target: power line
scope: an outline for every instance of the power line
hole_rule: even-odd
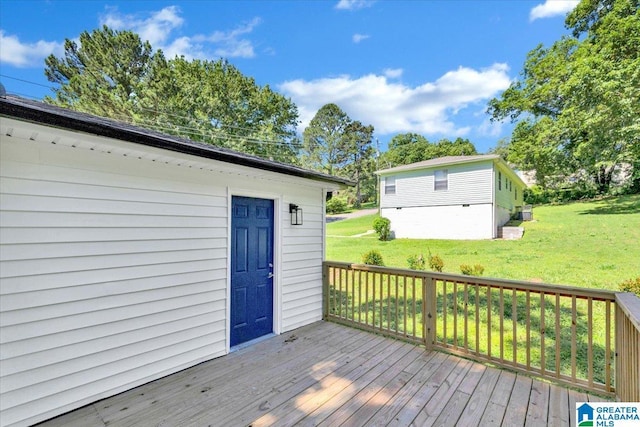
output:
[[[54,87],[52,86],[42,84],[19,78],[14,77],[3,74],[0,74],[0,77],[8,78],[9,79],[19,81],[25,83],[50,89],[54,90]]]
[[[162,125],[157,122],[153,122],[151,118],[146,117],[133,121],[132,117],[117,113],[104,118],[110,117],[127,123],[144,127],[164,133],[175,134],[198,135],[203,142],[208,138],[219,139],[217,140],[239,143],[246,143],[258,145],[267,145],[286,146],[294,148],[300,148],[301,144],[268,138],[264,138],[248,135],[244,136],[230,133],[214,126],[209,130],[182,124],[169,123]],[[204,120],[191,116],[177,114],[173,112],[166,111],[137,106],[134,107],[144,112],[167,116],[182,120],[186,122],[191,122],[196,121],[206,126],[209,124]],[[53,90],[57,89],[54,86],[46,85],[0,73],[1,77]],[[224,125],[225,128],[235,129],[252,134],[256,132],[255,128],[232,125]],[[32,99],[37,99],[35,96],[21,93],[13,92],[13,94]]]

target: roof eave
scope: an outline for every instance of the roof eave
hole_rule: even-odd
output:
[[[145,129],[127,125],[127,128],[118,127],[116,122],[81,113],[73,112],[77,116],[85,117],[74,117],[70,114],[64,114],[65,110],[61,108],[39,108],[35,105],[28,105],[5,98],[0,98],[0,115],[20,119],[26,121],[120,140],[195,156],[287,175],[335,184],[342,186],[352,186],[356,184],[350,180],[321,173],[252,156],[237,152],[217,149],[216,147],[165,135],[145,132]]]
[[[497,159],[493,157],[476,158],[457,160],[430,165],[423,165],[412,167],[404,167],[410,165],[405,165],[387,169],[374,172],[375,174],[380,175],[397,172],[406,172],[418,170],[423,170],[437,168],[447,166],[462,164],[491,161],[495,161]]]

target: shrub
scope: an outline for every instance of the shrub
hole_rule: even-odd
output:
[[[384,241],[390,240],[391,235],[390,220],[386,218],[382,217],[377,217],[373,223],[373,227],[375,231],[379,235],[379,240]]]
[[[362,260],[364,264],[380,266],[384,266],[383,258],[380,252],[376,250],[372,250],[362,255]]]
[[[623,292],[630,292],[634,293],[640,297],[640,277],[638,277],[634,279],[630,279],[626,280],[619,285],[619,289]]]
[[[437,255],[432,255],[430,253],[428,259],[430,268],[435,271],[441,272],[443,271],[444,263],[442,259]]]
[[[463,275],[476,276],[481,276],[484,272],[484,268],[482,265],[478,264],[472,266],[465,264],[461,264],[460,267],[461,272]]]
[[[332,214],[341,213],[347,210],[347,205],[346,200],[339,198],[334,197],[326,202],[326,213]]]
[[[411,255],[407,260],[409,268],[413,270],[425,270],[426,266],[426,264],[425,259],[423,255]]]

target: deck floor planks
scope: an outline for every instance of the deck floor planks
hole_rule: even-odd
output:
[[[373,398],[386,388],[393,390],[393,388],[388,387],[389,383],[400,375],[406,367],[412,363],[424,353],[424,350],[417,347],[411,346],[410,350],[396,363],[384,370],[384,372],[367,385],[343,405],[318,424],[318,427],[336,427],[341,425],[350,417],[362,408],[368,406],[372,406],[375,411],[385,404],[378,401],[372,401]]]
[[[307,340],[296,340],[288,342],[292,334],[285,334],[278,339],[265,341],[256,345],[264,344],[256,355],[244,349],[230,354],[224,364],[214,371],[210,370],[194,370],[193,374],[185,378],[175,387],[164,387],[161,393],[152,393],[144,392],[145,399],[152,407],[145,413],[149,424],[159,423],[169,417],[175,419],[185,419],[202,405],[210,406],[213,400],[219,409],[223,408],[225,403],[234,404],[231,394],[240,392],[239,372],[244,370],[267,369],[272,375],[287,367],[294,360],[314,355],[312,346],[305,350],[304,341],[314,341],[317,337],[322,343],[330,336],[333,328],[326,328],[326,333],[309,336]],[[109,413],[105,410],[99,409],[100,416],[111,425],[116,424],[121,427],[136,426],[138,422],[136,415],[137,409],[129,402],[126,409]],[[175,393],[181,393],[182,399],[174,402],[169,397]],[[156,403],[166,401],[172,403],[161,405]],[[333,332],[339,336],[341,331],[338,329]],[[273,357],[259,357],[268,355]]]
[[[424,369],[416,374],[406,383],[404,387],[393,396],[386,405],[375,413],[374,416],[367,420],[366,423],[358,424],[352,422],[350,425],[363,425],[376,427],[396,423],[395,417],[403,408],[410,399],[419,391],[422,386],[435,372],[444,367],[444,363],[447,359],[447,355],[437,352]]]
[[[602,397],[583,393],[439,352],[428,352],[420,347],[331,323],[318,322],[273,338],[82,408],[44,423],[40,427],[79,426],[123,427],[133,425],[165,426],[169,425],[194,426],[221,425],[227,426],[292,425],[352,426],[461,425],[517,426],[564,425],[575,422],[575,403],[581,401],[602,401]]]
[[[397,349],[397,342],[386,339],[381,345],[369,350],[370,357],[361,363],[354,363],[337,370],[319,382],[318,386],[307,390],[295,398],[274,409],[251,423],[253,427],[263,426],[276,424],[280,426],[292,425],[296,422],[322,405],[336,393],[349,386],[351,382],[358,378],[367,371],[380,363]]]
[[[491,367],[486,369],[478,384],[471,395],[468,403],[461,415],[456,424],[458,426],[473,426],[477,425],[478,421],[483,415],[493,392],[500,375],[500,370]]]
[[[525,422],[525,426],[538,426],[547,424],[550,387],[548,383],[533,379],[532,383],[531,392]]]
[[[550,388],[548,423],[549,426],[556,426],[560,427],[569,425],[570,422],[569,413],[571,409],[569,405],[568,389],[552,384],[551,383]],[[574,411],[575,407],[573,407]]]
[[[339,370],[353,367],[366,360],[369,352],[385,342],[383,338],[362,331],[363,339],[348,340],[343,342],[344,347],[337,354],[333,354],[331,358],[326,358],[321,362],[311,365],[307,368],[298,371],[290,370],[293,377],[281,378],[275,384],[262,381],[263,387],[270,388],[269,392],[258,399],[249,396],[253,401],[243,406],[243,411],[237,411],[238,404],[231,405],[227,411],[221,413],[216,410],[215,422],[228,425],[236,423],[245,425],[263,415],[266,411],[286,403],[295,398],[308,389],[317,385]],[[195,425],[202,424],[211,418],[206,410],[205,412],[189,422]]]
[[[270,365],[264,361],[267,355],[278,355],[272,359],[284,363],[292,358],[300,357],[304,347],[303,342],[293,341],[284,345],[284,341],[289,338],[292,334],[284,334],[277,339],[267,340],[255,344],[255,354],[246,348],[230,354],[226,357],[220,358],[215,370],[208,369],[205,365],[201,364],[194,367],[163,378],[143,386],[137,394],[128,393],[118,395],[97,404],[98,411],[105,422],[112,424],[117,422],[123,426],[136,424],[136,414],[140,411],[147,411],[147,416],[153,418],[160,413],[175,414],[178,408],[171,404],[159,405],[156,404],[172,394],[181,394],[187,401],[189,392],[196,399],[201,390],[219,382],[226,382],[236,376],[239,370],[248,369],[254,369],[258,366]],[[341,329],[330,328],[310,328],[299,331],[311,342],[324,342],[332,333],[339,334]],[[133,418],[129,424],[125,419],[131,415]]]
[[[461,370],[455,362],[455,357],[449,356],[446,362],[431,376],[423,384],[417,392],[413,395],[394,419],[394,423],[402,425],[409,425],[430,399],[439,391],[443,391],[447,384],[447,378],[453,372]]]
[[[363,351],[380,341],[372,341],[369,334],[364,333],[350,338],[352,342],[343,349],[332,345],[324,346],[319,348],[311,347],[295,358],[283,361],[278,361],[274,368],[267,365],[260,365],[257,369],[265,371],[258,382],[253,376],[245,375],[234,378],[229,378],[221,388],[217,389],[213,388],[207,392],[216,404],[219,417],[225,413],[237,414],[238,404],[244,403],[249,404],[256,399],[268,394],[274,389],[281,391],[286,389],[290,384],[294,384],[298,378],[300,372],[316,371],[322,371],[325,366],[332,366],[342,362],[347,363],[351,360],[358,358],[361,354],[356,350],[360,347]],[[198,408],[198,412],[207,412],[209,404]],[[192,419],[197,414],[191,413],[188,419]],[[342,336],[335,336],[339,341]]]
[[[456,360],[454,356],[449,363],[456,363],[454,368],[428,402],[422,402],[422,407],[414,419],[412,425],[419,426],[432,424],[439,415],[453,395],[458,387],[462,382],[473,363],[467,360],[461,359]]]
[[[483,415],[478,425],[487,426],[500,426],[504,417],[516,378],[516,374],[510,371],[502,370],[500,376],[492,393]]]
[[[297,426],[304,427],[314,427],[335,413],[338,414],[340,409],[350,401],[357,402],[356,396],[368,387],[371,383],[391,369],[415,346],[409,344],[405,344],[397,349],[394,353],[387,357],[380,363],[372,367],[361,376],[350,383],[349,386],[335,394],[314,411],[307,415],[300,421],[296,423]]]

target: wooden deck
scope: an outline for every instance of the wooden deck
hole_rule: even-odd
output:
[[[66,414],[42,424],[46,426],[264,426],[268,425],[343,426],[428,426],[432,425],[453,426],[503,426],[575,425],[575,401],[602,401],[599,397],[581,393],[524,376],[438,352],[426,352],[423,348],[332,323],[319,322],[262,342]]]

